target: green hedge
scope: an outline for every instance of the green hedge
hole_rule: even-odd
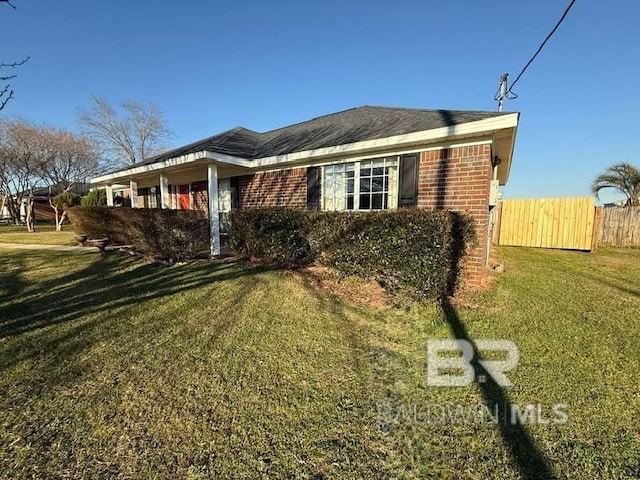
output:
[[[238,254],[277,268],[292,268],[317,262],[334,268],[345,274],[375,279],[392,291],[406,294],[415,299],[435,298],[452,293],[458,283],[463,258],[475,238],[473,222],[469,216],[454,212],[441,210],[435,211],[408,209],[361,213],[347,212],[313,212],[295,209],[272,208],[237,210],[231,214],[231,246]]]
[[[105,189],[95,189],[91,191],[81,199],[81,206],[107,206],[107,198]]]
[[[177,261],[199,258],[209,252],[209,221],[201,211],[150,209],[136,209],[121,207],[79,206],[69,209],[69,216],[76,234],[87,234],[90,239],[110,238],[114,244],[131,245],[136,250],[153,257]]]
[[[294,209],[275,208],[271,209],[244,209],[231,211],[231,220],[230,244],[232,249],[246,258],[258,259],[268,266],[279,268],[293,268],[312,263],[315,256],[307,239],[310,232],[309,216],[304,210]]]

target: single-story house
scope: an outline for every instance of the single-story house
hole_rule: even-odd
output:
[[[226,216],[232,209],[279,206],[327,210],[375,210],[401,208],[443,208],[467,212],[475,218],[479,242],[468,263],[468,283],[477,284],[482,278],[490,248],[491,211],[497,200],[497,187],[508,182],[519,117],[519,113],[419,109],[365,106],[327,115],[264,133],[238,127],[150,158],[139,164],[91,179],[92,185],[106,187],[108,203],[113,204],[114,192],[125,192],[134,208],[202,209],[209,214],[211,233],[211,255],[220,254],[220,237],[226,227]]]
[[[50,189],[47,187],[39,187],[34,189],[32,193],[33,199],[34,222],[55,222],[55,213],[48,200],[60,193],[61,189],[57,184]],[[81,182],[74,185],[71,191],[81,196],[85,195],[90,191],[91,185],[85,182]],[[0,221],[13,221],[8,206],[5,205],[0,212]],[[24,199],[20,205],[20,222],[26,221],[26,202]],[[21,192],[20,197],[28,196],[26,192]]]

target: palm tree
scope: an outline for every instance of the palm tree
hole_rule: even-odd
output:
[[[625,206],[640,206],[640,169],[629,163],[621,163],[613,164],[603,173],[596,177],[592,185],[592,191],[597,197],[601,189],[608,188],[612,188],[617,190],[624,194],[627,198]]]

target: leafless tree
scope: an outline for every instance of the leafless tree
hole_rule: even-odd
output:
[[[77,184],[85,181],[97,171],[98,159],[93,143],[88,139],[61,129],[37,125],[21,120],[0,120],[0,194],[15,222],[21,223],[23,210],[28,230],[34,232],[33,193],[37,188],[47,188],[50,206],[54,210],[57,230],[61,230],[69,203],[70,193]]]
[[[44,150],[40,153],[39,170],[39,175],[48,188],[49,196],[49,204],[54,211],[57,231],[61,231],[67,213],[67,209],[71,204],[68,200],[72,197],[64,195],[72,192],[74,187],[84,182],[98,170],[98,156],[94,145],[88,138],[76,135],[68,131],[49,127],[50,128],[41,128],[41,134],[44,138]]]
[[[34,213],[33,206],[34,202],[33,193],[41,180],[38,152],[42,149],[42,137],[36,126],[24,121],[9,121],[3,120],[0,124],[0,191],[11,216],[16,224],[21,223],[23,210],[28,231],[35,231]]]
[[[30,59],[27,56],[25,59],[8,63],[0,62],[0,81],[3,85],[0,86],[0,111],[3,110],[10,100],[14,98],[14,92],[10,82],[18,76],[14,73],[10,74],[6,73],[9,69],[14,70],[18,67],[25,64]],[[10,0],[0,0],[0,3],[5,3],[14,9],[16,8]]]
[[[87,134],[100,146],[104,159],[104,169],[110,169],[137,164],[148,158],[165,150],[172,133],[165,121],[163,113],[156,105],[151,103],[146,105],[132,101],[122,102],[118,112],[102,98],[94,96],[92,107],[88,110],[80,110],[79,119]]]

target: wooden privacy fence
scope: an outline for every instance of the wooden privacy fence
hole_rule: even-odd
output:
[[[617,207],[602,209],[602,222],[599,231],[599,244],[603,246],[632,247],[640,247],[640,207],[629,207],[625,208]]]
[[[589,251],[595,248],[599,229],[596,224],[594,197],[570,198],[518,199],[504,200],[501,204],[496,227],[499,232],[498,241],[499,245],[585,250]]]

